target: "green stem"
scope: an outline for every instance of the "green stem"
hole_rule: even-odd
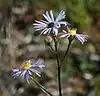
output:
[[[59,69],[61,69],[59,65],[58,68],[58,78],[59,90],[59,96],[62,96],[62,92],[60,91],[62,91],[61,86],[61,70]]]
[[[51,44],[49,47],[50,48],[52,52],[56,53]]]
[[[47,88],[45,88],[33,78],[31,78],[33,82],[34,81],[37,86],[39,86],[40,89],[48,95],[51,96],[53,96],[50,92],[45,89]]]
[[[61,87],[61,78],[60,74],[61,76],[61,71],[59,58],[58,54],[57,41],[55,40],[54,39],[55,43],[55,49],[57,61],[58,73],[58,79],[59,91],[59,96],[62,96],[62,93],[61,90],[62,92]]]
[[[60,68],[62,66],[67,55],[70,48],[70,46],[72,42],[72,40],[69,40],[68,46],[63,58],[61,62]]]

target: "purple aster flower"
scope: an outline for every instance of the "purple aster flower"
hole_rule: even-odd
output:
[[[60,21],[65,18],[65,11],[62,10],[59,14],[55,20],[53,14],[52,9],[50,12],[46,11],[44,15],[43,13],[43,16],[45,20],[41,20],[39,21],[35,20],[36,23],[32,24],[34,25],[35,31],[37,31],[42,30],[41,34],[50,34],[57,35],[58,34],[58,30],[61,26],[62,25],[66,25],[69,23],[65,21]]]
[[[14,78],[21,77],[23,80],[25,78],[27,81],[28,83],[31,78],[33,73],[35,73],[37,76],[41,77],[41,72],[38,72],[40,71],[33,69],[36,68],[44,68],[45,66],[42,62],[42,60],[38,59],[40,60],[36,61],[33,65],[32,62],[30,60],[26,61],[22,64],[21,64],[20,68],[18,68],[12,69],[12,75]]]
[[[88,36],[87,35],[79,34],[76,33],[77,29],[75,28],[69,29],[68,25],[67,28],[68,32],[64,30],[63,29],[63,34],[62,32],[60,37],[64,37],[68,38],[72,37],[70,38],[74,37],[82,43],[82,44],[87,41]]]

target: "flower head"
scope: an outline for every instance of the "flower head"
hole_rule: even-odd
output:
[[[36,21],[38,20],[34,21],[37,22],[33,24],[35,29],[35,31],[37,31],[42,30],[41,34],[50,34],[57,35],[58,34],[58,30],[61,26],[63,23],[63,25],[67,25],[69,23],[65,21],[60,21],[65,18],[65,11],[62,10],[59,14],[55,20],[53,14],[52,9],[50,12],[46,11],[44,15],[43,13],[43,16],[45,20]]]
[[[40,77],[41,75],[40,74],[42,73],[37,70],[33,69],[34,68],[44,68],[45,67],[44,63],[43,65],[41,60],[36,61],[33,65],[32,63],[29,59],[28,61],[25,61],[22,65],[21,63],[20,68],[16,68],[12,69],[12,75],[14,78],[21,77],[23,80],[25,78],[27,81],[28,83],[31,78],[33,73],[34,73],[38,76]]]
[[[82,43],[82,44],[87,41],[88,36],[87,35],[79,34],[76,33],[77,29],[75,28],[70,29],[67,25],[67,31],[63,30],[63,34],[62,32],[60,37],[65,37],[69,39],[71,38],[72,40],[74,37]]]

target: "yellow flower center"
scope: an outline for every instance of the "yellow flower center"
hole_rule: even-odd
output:
[[[77,28],[75,28],[69,29],[67,26],[68,33],[73,36],[76,35]]]
[[[30,69],[31,66],[30,61],[29,59],[28,61],[27,61],[23,64],[21,64],[20,68],[23,69]]]

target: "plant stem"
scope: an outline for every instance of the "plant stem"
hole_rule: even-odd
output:
[[[59,91],[59,96],[62,96],[62,93],[61,90],[62,92],[61,87],[61,78],[60,74],[61,76],[61,71],[59,58],[58,53],[57,41],[54,39],[55,45],[55,49],[57,62],[58,72],[58,79]]]
[[[45,88],[33,78],[32,79],[31,77],[32,81],[34,81],[37,86],[40,86],[38,87],[48,95],[51,96],[54,96],[47,90],[45,89],[47,88]]]
[[[59,96],[62,96],[62,92],[60,91],[62,91],[61,86],[61,75],[60,77],[61,73],[60,69],[61,69],[59,65],[58,67],[58,78],[59,90]]]
[[[52,46],[50,44],[49,48],[50,48],[52,52],[56,53]]]
[[[72,42],[72,40],[69,40],[68,46],[63,58],[61,62],[60,68],[62,66],[67,55],[71,44]]]

